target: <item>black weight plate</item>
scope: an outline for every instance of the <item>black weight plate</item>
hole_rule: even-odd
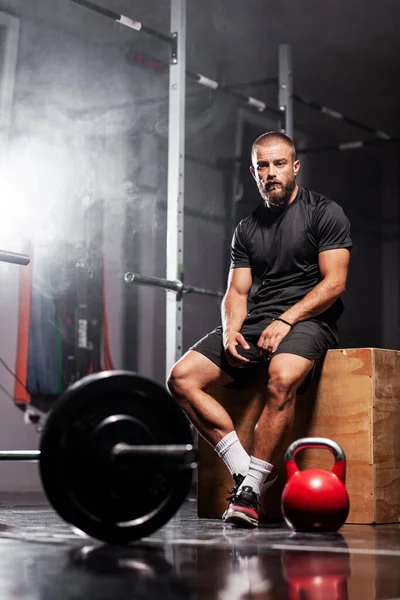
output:
[[[41,439],[40,470],[43,486],[49,501],[62,518],[94,538],[111,543],[126,543],[151,534],[167,522],[179,508],[186,497],[192,483],[192,469],[172,469],[160,459],[139,457],[116,463],[112,461],[111,450],[119,441],[131,444],[193,444],[190,424],[181,410],[165,389],[156,383],[127,371],[107,371],[85,377],[67,390],[53,408],[46,422]]]

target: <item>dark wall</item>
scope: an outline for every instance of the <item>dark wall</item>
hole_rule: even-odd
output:
[[[340,322],[341,336],[341,346],[346,347],[381,346],[382,268],[382,158],[377,149],[365,149],[353,151],[315,154],[308,155],[309,187],[330,197],[342,206],[351,223],[353,245],[347,289],[344,299],[346,310]]]

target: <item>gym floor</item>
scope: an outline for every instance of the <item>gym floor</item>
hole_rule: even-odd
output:
[[[295,534],[282,525],[262,526],[256,530],[246,530],[224,526],[217,520],[201,520],[197,518],[195,498],[189,498],[178,513],[165,527],[149,537],[126,547],[110,547],[80,536],[60,520],[43,498],[25,497],[0,505],[0,598],[75,600],[79,598],[94,600],[139,598],[188,599],[206,598],[227,599],[354,600],[400,600],[400,525],[366,526],[345,525],[338,534],[313,535]]]

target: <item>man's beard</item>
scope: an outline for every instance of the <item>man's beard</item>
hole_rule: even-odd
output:
[[[296,186],[296,178],[293,174],[293,178],[289,180],[286,185],[279,184],[268,180],[264,185],[261,181],[258,184],[259,191],[262,197],[270,208],[281,208],[285,207],[289,204],[290,198]]]

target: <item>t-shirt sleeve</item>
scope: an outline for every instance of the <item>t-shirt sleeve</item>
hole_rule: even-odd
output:
[[[350,224],[341,206],[335,202],[331,201],[323,204],[316,213],[316,218],[315,222],[316,232],[315,230],[317,244],[319,252],[331,249],[344,248],[351,249],[353,245],[350,234]]]
[[[230,257],[231,255],[231,268],[242,268],[251,267],[250,258],[244,234],[242,222],[239,223],[234,232],[231,244]]]

